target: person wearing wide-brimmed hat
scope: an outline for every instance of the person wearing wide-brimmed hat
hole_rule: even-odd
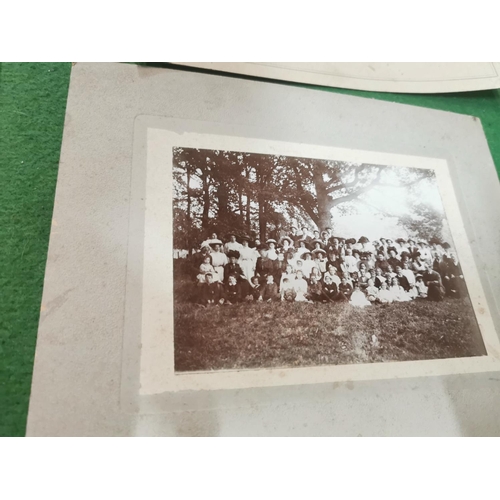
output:
[[[293,250],[294,241],[290,237],[285,235],[281,238],[279,243],[283,249],[283,253],[285,254],[291,250],[292,248]]]
[[[298,246],[295,254],[295,258],[302,259],[302,256],[304,253],[309,251],[306,240],[302,239],[301,239],[297,241]]]
[[[274,265],[272,260],[268,258],[268,246],[262,243],[259,247],[259,253],[260,255],[256,262],[255,274],[259,277],[259,282],[264,285],[266,281],[266,276],[270,274],[274,274]]]
[[[326,272],[327,268],[327,264],[326,251],[321,248],[313,250],[313,254],[315,263],[322,275]]]
[[[205,240],[201,243],[200,247],[209,246],[213,243],[218,242],[221,244],[223,243],[218,239],[218,238],[216,233],[214,232],[212,233],[211,233],[210,237]]]
[[[310,276],[313,267],[316,267],[316,265],[313,259],[312,260],[312,256],[311,252],[307,251],[302,254],[303,261],[302,270],[305,279],[308,280]]]
[[[237,262],[240,257],[240,252],[235,250],[231,250],[227,253],[227,257],[229,261],[224,267],[224,282],[227,283],[229,276],[235,276],[238,282],[245,280],[245,276],[243,271],[241,267]]]
[[[276,245],[277,243],[275,239],[271,238],[267,239],[266,244],[268,248],[268,255],[267,253],[268,258],[274,261],[278,258],[278,254],[276,250]]]

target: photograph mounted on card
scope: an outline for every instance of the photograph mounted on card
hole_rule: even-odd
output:
[[[132,200],[130,251],[126,317],[137,326],[133,329],[140,338],[140,394],[147,395],[184,391],[234,389],[492,371],[500,368],[500,346],[461,218],[446,160],[260,139],[219,134],[215,124],[141,116],[136,120],[134,164],[135,190]]]

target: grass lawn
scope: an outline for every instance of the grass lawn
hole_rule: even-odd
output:
[[[174,307],[175,370],[183,371],[254,368],[288,367],[434,359],[475,356],[486,354],[469,299],[448,299],[440,303],[418,300],[407,303],[375,306],[359,309],[344,303],[326,304],[294,303],[251,303],[205,308],[184,301],[182,293],[177,295]]]

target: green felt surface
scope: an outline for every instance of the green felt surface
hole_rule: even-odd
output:
[[[0,68],[0,436],[23,436],[25,432],[36,338],[58,165],[71,63],[1,63]],[[497,169],[500,174],[500,94],[499,90],[456,94],[423,95],[388,94],[334,89],[324,90],[474,115],[481,119]]]

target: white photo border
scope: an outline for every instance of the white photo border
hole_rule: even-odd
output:
[[[145,170],[145,187],[143,205],[136,200],[132,190],[131,206],[143,206],[144,236],[142,267],[142,294],[140,330],[140,395],[153,395],[169,392],[240,389],[369,380],[490,372],[500,371],[500,344],[461,217],[447,162],[443,159],[413,156],[234,136],[171,130],[168,119],[161,126],[161,117],[140,116],[136,123],[136,135],[146,132],[146,150],[134,160],[134,169]],[[172,175],[174,147],[184,147],[335,160],[414,168],[432,169],[435,173],[448,222],[487,354],[483,356],[459,358],[344,365],[334,365],[292,368],[222,370],[198,372],[174,372],[173,266],[172,226],[173,218],[173,190]],[[127,292],[130,285],[127,277]]]

